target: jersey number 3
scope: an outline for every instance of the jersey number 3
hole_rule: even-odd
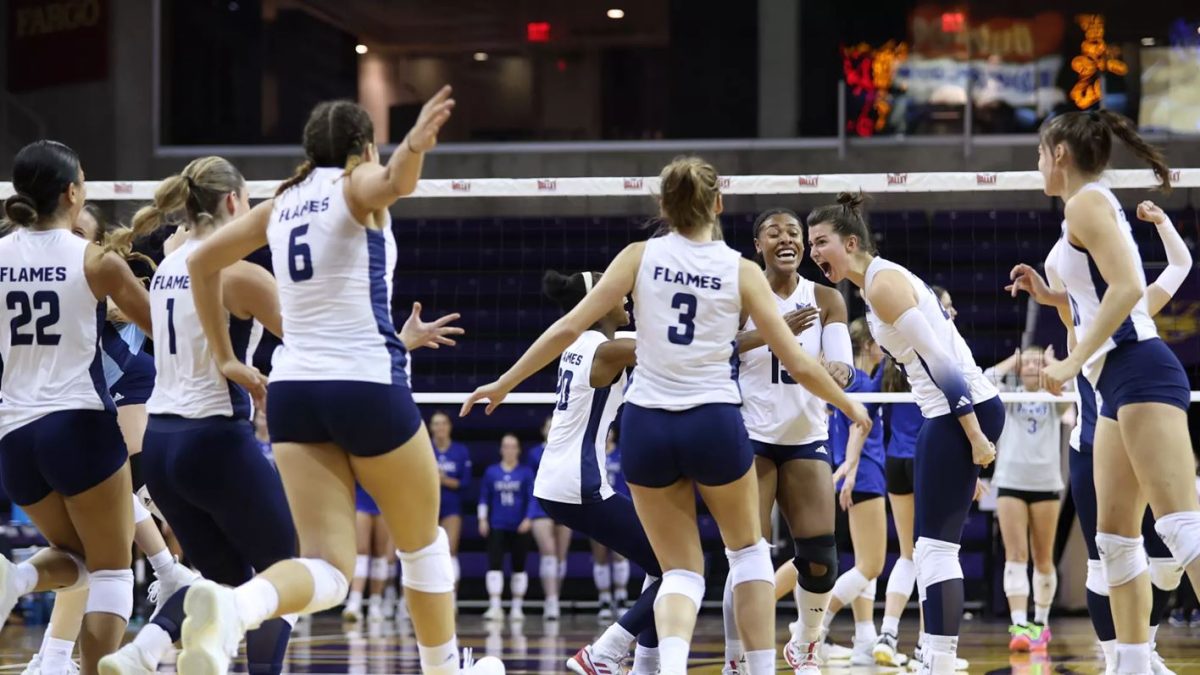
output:
[[[49,333],[48,330],[58,322],[60,317],[60,306],[58,294],[52,291],[36,291],[32,296],[22,291],[11,291],[6,298],[7,310],[19,312],[10,322],[10,342],[11,346],[27,345],[52,346],[60,344],[61,335]],[[35,311],[45,311],[36,321],[33,333],[20,333],[21,329],[31,322]]]
[[[303,224],[293,229],[290,234],[288,245],[288,266],[290,277],[293,282],[301,282],[311,279],[314,275],[312,264],[311,248],[308,244],[299,240],[308,233],[309,225]]]
[[[687,293],[676,293],[672,298],[671,305],[673,309],[680,310],[678,325],[668,328],[668,339],[671,343],[679,345],[688,345],[693,342],[695,335],[695,326],[694,321],[697,314],[698,303],[695,295]]]

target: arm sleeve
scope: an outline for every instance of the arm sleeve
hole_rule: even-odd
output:
[[[826,361],[846,364],[852,367],[854,363],[853,350],[847,324],[839,322],[823,326],[821,338],[821,350]]]
[[[1186,244],[1169,218],[1156,227],[1162,241],[1166,254],[1168,265],[1153,283],[1157,285],[1172,296],[1177,292],[1190,272],[1192,265],[1192,257]]]
[[[918,358],[934,383],[942,392],[946,399],[952,412],[957,416],[962,416],[973,412],[973,408],[970,391],[959,365],[943,348],[925,317],[914,307],[904,312],[893,325],[905,338],[917,353]]]

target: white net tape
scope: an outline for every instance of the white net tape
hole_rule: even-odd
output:
[[[1037,171],[1016,172],[968,172],[723,176],[721,185],[722,193],[734,195],[777,194],[826,194],[862,190],[869,193],[973,192],[985,191],[1030,191],[1043,189],[1043,179]],[[421,180],[412,198],[544,197],[599,197],[653,195],[659,187],[658,177],[560,177],[556,178],[475,178],[444,180]],[[152,199],[159,181],[88,181],[88,197],[93,200],[146,201]],[[1151,170],[1113,170],[1105,173],[1102,180],[1114,189],[1151,188],[1158,184]],[[1200,188],[1200,169],[1176,169],[1171,172],[1173,186],[1181,188]],[[250,198],[259,199],[272,196],[280,181],[249,181]],[[0,199],[13,195],[11,183],[0,183]]]

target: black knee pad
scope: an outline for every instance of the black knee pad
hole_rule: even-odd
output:
[[[834,535],[831,534],[814,537],[794,539],[795,555],[792,562],[799,574],[799,584],[804,590],[815,593],[825,593],[832,590],[838,575],[838,557]],[[811,570],[812,565],[823,566],[825,571],[818,575]]]

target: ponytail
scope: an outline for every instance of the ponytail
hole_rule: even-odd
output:
[[[134,233],[130,227],[112,224],[94,203],[86,203],[83,208],[92,218],[96,224],[96,229],[92,242],[98,245],[106,252],[114,253],[129,263],[138,262],[144,264],[152,271],[158,268],[154,260],[145,254],[133,250]]]
[[[312,160],[307,159],[298,166],[292,176],[279,185],[275,193],[276,198],[288,190],[306,180],[316,167]]]
[[[1101,110],[1096,113],[1106,125],[1111,133],[1117,137],[1141,160],[1150,166],[1159,181],[1159,190],[1168,194],[1172,190],[1170,170],[1160,149],[1151,145],[1144,140],[1133,126],[1130,120],[1124,116],[1105,110]]]
[[[134,215],[131,228],[115,234],[114,245],[123,246],[153,233],[159,229],[167,218],[181,212],[185,214],[189,227],[205,227],[213,224],[223,199],[230,193],[240,191],[245,185],[245,178],[231,163],[221,157],[210,156],[193,160],[177,175],[171,176],[162,181],[156,190],[152,204],[141,208]]]

